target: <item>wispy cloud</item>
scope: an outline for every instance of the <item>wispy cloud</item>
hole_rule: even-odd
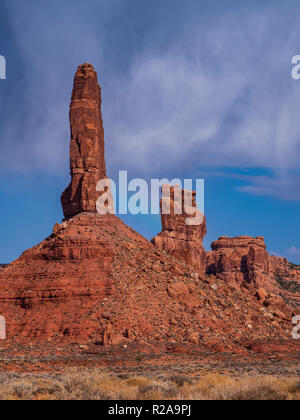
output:
[[[300,176],[294,177],[291,171],[299,167],[300,161],[300,83],[291,79],[291,57],[299,52],[300,29],[294,9],[277,2],[277,7],[256,4],[244,14],[238,9],[223,8],[217,15],[198,12],[191,20],[192,5],[176,17],[176,37],[168,37],[168,29],[175,32],[172,26],[172,9],[168,20],[159,18],[144,23],[143,34],[138,43],[132,35],[132,17],[122,12],[122,2],[91,1],[88,9],[79,1],[72,2],[72,9],[66,2],[59,2],[59,9],[50,6],[34,7],[32,0],[23,5],[18,1],[10,0],[7,5],[24,65],[24,81],[19,92],[22,111],[8,117],[2,125],[0,143],[2,151],[0,161],[2,169],[21,169],[26,172],[42,168],[49,171],[63,170],[67,164],[68,123],[67,110],[75,65],[85,61],[92,61],[99,71],[102,84],[107,152],[111,168],[125,169],[154,174],[162,169],[176,172],[176,168],[215,167],[260,167],[274,170],[274,176],[248,178],[249,184],[241,187],[241,191],[253,194],[271,195],[287,199],[300,199]],[[109,50],[108,46],[122,52],[126,65],[122,69]],[[117,24],[121,21],[133,43],[121,46],[125,35]],[[160,8],[156,2],[152,8]]]
[[[287,250],[288,255],[289,255],[298,259],[299,261],[300,259],[300,249],[296,248],[298,247],[292,246]]]
[[[300,264],[300,249],[294,246],[289,247],[289,248],[282,252],[279,252],[272,250],[269,251],[269,254],[278,257],[285,258],[290,261],[297,264]]]
[[[126,155],[135,157],[135,165],[145,166],[147,160],[152,162],[151,167],[186,165],[238,166],[292,169],[298,167],[300,159],[299,149],[300,127],[298,120],[298,110],[300,106],[299,88],[290,76],[290,54],[297,49],[296,37],[292,26],[288,37],[278,29],[282,22],[280,14],[276,15],[269,9],[259,15],[254,14],[241,17],[234,14],[227,14],[220,20],[214,21],[204,35],[200,35],[201,30],[197,28],[185,35],[184,41],[158,56],[149,55],[142,51],[136,58],[124,89],[117,92],[117,105],[123,117],[112,129],[112,137],[119,151]]]
[[[246,181],[249,185],[237,187],[238,190],[244,192],[249,193],[255,195],[267,196],[271,196],[282,199],[292,201],[296,201],[300,200],[300,177],[291,172],[286,172],[285,174],[281,174],[278,176],[276,176],[276,172],[273,177],[269,176],[245,176],[239,178]]]

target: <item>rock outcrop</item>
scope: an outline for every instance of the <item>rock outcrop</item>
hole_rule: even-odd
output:
[[[45,339],[55,336],[71,336],[83,339],[88,336],[91,322],[87,317],[81,317],[82,312],[90,310],[113,291],[109,277],[113,256],[113,249],[105,239],[105,235],[99,232],[103,223],[108,220],[100,217],[93,219],[94,214],[82,213],[69,220],[54,226],[53,234],[40,244],[33,248],[24,252],[21,257],[5,269],[0,275],[2,289],[0,299],[1,314],[5,316],[7,323],[8,338],[18,337],[18,339]]]
[[[274,280],[273,279],[274,290],[276,287],[277,290],[285,299],[288,302],[297,310],[297,314],[300,313],[300,266],[292,263],[287,260],[287,259],[279,257],[271,256],[270,261],[270,266],[272,275]]]
[[[148,343],[152,350],[158,343],[170,346],[185,344],[215,349],[245,351],[244,342],[259,339],[289,339],[290,320],[282,309],[276,314],[275,300],[267,306],[256,297],[234,288],[218,278],[201,276],[195,272],[193,267],[158,249],[144,238],[127,226],[115,215],[102,216],[85,212],[54,226],[53,233],[39,245],[27,251],[0,274],[0,313],[5,317],[7,326],[7,340],[27,344],[31,342],[50,343],[69,346],[73,343],[95,343],[107,346],[130,343]]]
[[[174,187],[166,185],[162,187],[163,195],[160,203],[161,213],[162,230],[157,236],[152,239],[152,242],[156,247],[169,253],[178,259],[192,266],[200,272],[204,272],[205,264],[205,253],[202,241],[206,234],[206,223],[205,216],[198,210],[196,202],[196,192],[182,190],[178,187]]]
[[[215,275],[219,278],[233,285],[242,286],[254,290],[260,287],[268,288],[270,281],[270,257],[267,251],[263,236],[255,238],[248,236],[240,236],[232,238],[223,236],[211,244],[212,251],[206,253],[206,273]]]
[[[96,186],[98,181],[106,177],[106,168],[104,154],[104,133],[101,108],[101,89],[97,80],[97,74],[92,65],[87,63],[78,67],[75,77],[71,103],[70,108],[70,127],[71,131],[70,152],[71,183],[62,195],[61,200],[65,217],[67,219],[72,217],[81,212],[96,212],[96,203],[99,196],[102,192],[96,192]]]
[[[266,249],[264,238],[260,236],[256,238],[248,236],[242,236],[231,238],[223,236],[211,244],[212,251],[206,253],[206,273],[215,276],[230,285],[243,291],[247,290],[259,300],[264,307],[269,309],[274,316],[281,316],[287,319],[296,314],[300,304],[300,267],[290,263],[286,259],[270,256]]]

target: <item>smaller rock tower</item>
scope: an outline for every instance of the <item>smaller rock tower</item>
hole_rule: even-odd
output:
[[[171,192],[167,196],[163,196],[160,203],[161,211],[162,230],[157,236],[152,239],[152,243],[157,247],[173,255],[174,257],[184,261],[188,264],[194,266],[196,270],[205,272],[205,251],[202,242],[206,234],[206,222],[205,217],[198,209],[196,203],[196,192],[192,191],[182,190],[178,187],[166,186],[162,187]],[[171,210],[164,215],[163,208]]]

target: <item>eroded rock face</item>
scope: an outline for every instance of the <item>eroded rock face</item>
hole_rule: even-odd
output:
[[[88,213],[81,213],[75,217],[54,227],[53,234],[40,244],[33,248],[24,252],[20,258],[8,266],[0,275],[2,290],[0,294],[0,302],[1,314],[5,316],[7,321],[7,329],[9,338],[45,339],[55,336],[61,336],[83,338],[89,336],[92,321],[81,314],[87,312],[103,299],[113,293],[113,288],[109,278],[114,252],[102,230],[103,224],[109,222],[108,216],[102,217]]]
[[[260,292],[261,299],[234,288],[216,277],[210,279],[195,274],[194,268],[156,248],[140,235],[124,224],[120,219],[113,215],[102,216],[90,213],[81,213],[73,218],[55,226],[52,235],[35,247],[27,251],[0,274],[0,304],[1,314],[6,320],[7,340],[20,343],[39,342],[57,343],[70,347],[70,343],[98,343],[106,346],[133,343],[168,343],[172,345],[188,343],[207,348],[214,348],[217,343],[230,351],[236,348],[243,349],[244,340],[288,338],[291,321],[281,299],[270,293]]]
[[[274,285],[276,285],[281,294],[294,308],[298,308],[298,313],[300,306],[300,266],[292,263],[287,260],[287,259],[279,257],[271,256],[271,263],[270,265],[274,280]]]
[[[263,236],[255,238],[248,236],[241,236],[232,238],[226,237],[221,237],[211,245],[212,251],[206,253],[206,273],[214,276],[232,286],[244,292],[247,291],[257,299],[262,304],[267,316],[274,320],[280,318],[291,319],[292,315],[297,313],[300,301],[300,267],[290,263],[286,259],[270,256],[267,251]]]
[[[207,253],[206,266],[207,273],[215,275],[227,282],[236,285],[254,289],[261,287],[268,288],[270,281],[270,257],[267,251],[263,236],[255,238],[248,236],[240,236],[232,238],[223,236],[211,244],[212,251]]]
[[[96,203],[98,198],[101,193],[96,191],[96,186],[98,181],[106,177],[106,170],[104,154],[104,134],[101,107],[101,90],[97,80],[97,74],[92,65],[87,63],[78,67],[75,77],[71,103],[70,108],[70,126],[71,130],[70,153],[71,183],[62,195],[61,200],[65,217],[67,219],[72,217],[81,212],[96,212]]]
[[[152,239],[152,243],[158,248],[163,250],[192,266],[199,271],[204,271],[205,265],[205,251],[202,243],[203,239],[206,234],[206,223],[205,216],[201,214],[196,204],[196,193],[182,190],[178,187],[163,186],[167,192],[166,196],[162,198],[160,203],[161,211],[162,230],[157,236]],[[166,208],[170,208],[169,214],[164,214]],[[188,203],[185,199],[185,193],[188,198]]]

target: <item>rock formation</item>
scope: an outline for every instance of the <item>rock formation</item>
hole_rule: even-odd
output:
[[[206,255],[201,242],[206,233],[206,223],[196,206],[194,193],[171,187],[171,197],[162,199],[161,208],[170,203],[170,214],[162,214],[162,231],[151,243],[127,226],[116,215],[96,213],[97,192],[96,185],[99,179],[105,178],[104,141],[100,104],[101,98],[96,73],[90,64],[79,67],[75,77],[70,114],[71,126],[71,183],[61,198],[66,220],[54,226],[53,233],[38,245],[22,254],[17,260],[0,270],[0,315],[6,318],[7,346],[26,345],[32,341],[50,343],[51,353],[57,350],[56,342],[69,349],[71,344],[108,345],[122,344],[124,351],[129,343],[146,343],[150,351],[164,348],[170,351],[186,351],[189,345],[206,350],[246,352],[254,347],[249,346],[249,341],[262,340],[274,343],[277,339],[290,341],[292,312],[281,295],[281,283],[299,287],[298,276],[291,282],[288,274],[298,272],[298,267],[289,268],[287,262],[270,258],[266,250],[263,238],[238,237],[231,239],[222,237],[212,245],[212,251]],[[191,200],[191,205],[181,214],[177,214],[185,193]],[[277,289],[269,290],[275,274],[285,276],[283,282],[278,280]],[[289,293],[294,296],[292,287]]]
[[[196,192],[191,192],[175,187],[165,185],[162,189],[166,192],[163,196],[160,203],[161,213],[162,230],[157,236],[152,239],[152,243],[158,248],[163,250],[169,253],[175,257],[194,267],[197,271],[204,272],[205,264],[205,253],[202,241],[206,234],[206,223],[205,216],[201,214],[196,204]]]
[[[278,335],[283,339],[289,339],[290,316],[275,296],[265,304],[266,298],[262,301],[255,296],[233,288],[226,282],[213,276],[201,276],[190,266],[157,248],[113,215],[101,215],[84,212],[60,224],[56,224],[51,235],[37,246],[23,253],[21,257],[0,273],[0,311],[7,321],[7,339],[26,344],[30,342],[46,342],[69,346],[73,343],[96,343],[108,346],[133,342],[148,343],[152,350],[158,342],[168,347],[181,344],[210,348],[246,351],[244,345],[245,341],[269,338],[275,341]]]
[[[206,272],[217,276],[223,280],[234,285],[243,286],[254,290],[260,287],[266,287],[270,281],[270,257],[267,251],[263,236],[255,238],[248,236],[240,236],[232,238],[223,236],[211,244],[212,251],[207,253],[206,258]]]
[[[243,290],[247,289],[261,302],[264,307],[271,308],[274,313],[280,314],[288,318],[292,316],[292,313],[296,313],[300,303],[300,267],[290,264],[286,259],[270,256],[266,249],[264,238],[260,236],[256,238],[248,236],[240,236],[232,238],[223,236],[211,244],[212,251],[206,253],[206,274],[213,275],[232,286]]]
[[[101,90],[97,80],[97,74],[92,65],[87,63],[78,67],[74,80],[74,84],[70,109],[70,127],[71,131],[70,152],[71,183],[62,195],[61,200],[65,217],[67,219],[72,217],[81,212],[96,212],[96,203],[98,198],[101,193],[96,191],[96,186],[98,181],[106,177],[106,168],[104,154],[104,133],[101,108]]]
[[[300,314],[300,266],[289,262],[287,259],[279,257],[271,256],[270,259],[270,269],[274,279],[273,284],[275,290],[275,285],[276,287],[277,294],[282,295],[286,301],[290,303],[293,308]]]

